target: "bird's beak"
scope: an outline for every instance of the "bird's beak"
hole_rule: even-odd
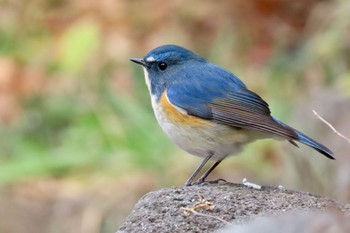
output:
[[[135,63],[139,64],[145,67],[147,65],[145,61],[143,59],[139,58],[130,58],[130,62],[131,61]]]

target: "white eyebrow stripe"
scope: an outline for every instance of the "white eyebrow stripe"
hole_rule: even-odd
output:
[[[151,57],[146,58],[145,60],[148,62],[153,62],[157,60],[155,58],[151,56]]]

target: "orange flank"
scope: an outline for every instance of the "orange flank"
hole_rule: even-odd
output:
[[[170,120],[176,122],[176,123],[181,125],[198,126],[207,126],[211,124],[208,120],[200,119],[200,118],[188,115],[185,113],[183,113],[177,109],[176,108],[172,103],[170,103],[166,95],[166,90],[161,97],[160,102],[161,107],[164,113],[167,117]]]

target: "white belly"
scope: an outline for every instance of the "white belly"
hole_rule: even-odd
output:
[[[207,126],[201,127],[197,127],[186,125],[180,125],[168,120],[161,108],[156,102],[154,98],[152,98],[152,103],[154,112],[159,124],[163,130],[176,145],[189,153],[197,156],[206,157],[209,153],[213,153],[213,159],[218,160],[230,155],[235,154],[241,151],[243,145],[260,138],[262,135],[255,134],[251,131],[245,130],[238,130],[228,126],[216,124],[211,122]]]

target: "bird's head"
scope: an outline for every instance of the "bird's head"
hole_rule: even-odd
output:
[[[147,85],[152,94],[159,95],[159,93],[163,91],[170,82],[172,82],[172,77],[174,77],[178,71],[182,71],[183,72],[190,71],[192,67],[201,62],[206,62],[206,60],[193,52],[182,47],[175,45],[163,45],[152,50],[143,58],[131,58],[130,60],[134,62],[143,66]]]

